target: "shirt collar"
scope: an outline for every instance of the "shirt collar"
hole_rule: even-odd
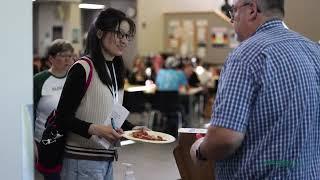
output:
[[[268,29],[276,27],[284,27],[283,25],[283,21],[281,19],[277,18],[273,18],[273,19],[268,20],[262,24],[257,28],[256,33],[267,30]]]

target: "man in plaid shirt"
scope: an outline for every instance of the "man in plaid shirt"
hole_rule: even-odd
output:
[[[320,179],[320,47],[314,42],[286,28],[282,20],[284,15],[284,0],[234,0],[231,17],[235,30],[241,43],[228,57],[222,71],[210,126],[205,137],[196,141],[191,148],[190,153],[194,162],[200,164],[207,159],[216,160],[215,169],[216,175],[218,180],[229,179],[309,179]]]

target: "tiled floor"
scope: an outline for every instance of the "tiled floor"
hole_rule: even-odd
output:
[[[115,180],[124,180],[125,167],[121,163],[125,162],[133,165],[132,168],[134,171],[136,180],[176,180],[180,178],[180,177],[173,154],[173,150],[177,143],[165,144],[158,144],[140,143],[130,144],[132,145],[123,146],[119,151],[119,161],[114,163],[114,176]]]

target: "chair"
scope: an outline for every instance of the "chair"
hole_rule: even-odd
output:
[[[168,133],[172,135],[177,136],[177,130],[182,127],[183,111],[182,105],[181,105],[178,92],[176,91],[156,91],[151,100],[151,108],[149,122],[149,127],[153,129],[155,128],[155,122],[157,123],[162,120],[161,124],[163,124],[162,130],[167,131],[168,131]],[[167,124],[167,126],[164,125]]]

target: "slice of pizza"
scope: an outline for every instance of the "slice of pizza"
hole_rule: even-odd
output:
[[[163,137],[159,136],[152,135],[148,134],[148,132],[147,131],[139,130],[140,131],[133,132],[131,135],[132,137],[140,139],[155,141],[166,141]]]

